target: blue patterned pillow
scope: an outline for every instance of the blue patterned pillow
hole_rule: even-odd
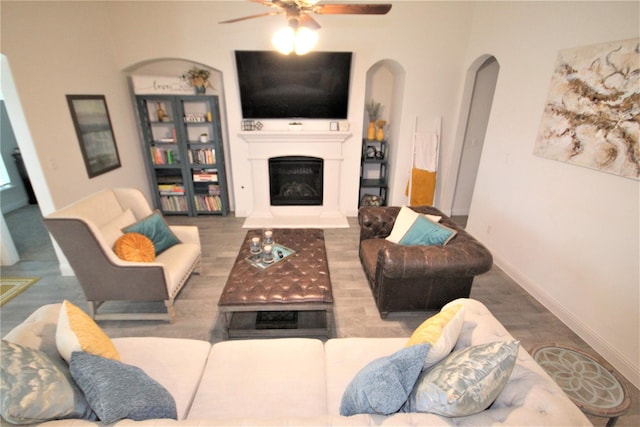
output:
[[[347,387],[343,395],[340,408],[340,415],[347,416],[364,413],[389,415],[401,409],[413,387],[423,367],[425,358],[429,350],[429,344],[422,344],[405,348],[389,356],[377,359],[371,362],[359,371]]]
[[[515,364],[519,348],[519,341],[497,342],[469,347],[456,351],[443,360],[421,374],[403,409],[406,412],[426,412],[451,417],[461,417],[471,415],[482,411],[489,407],[500,393],[508,381]]]
[[[1,415],[3,419],[15,424],[26,424],[42,422],[55,419],[74,418],[82,418],[92,420],[97,419],[83,395],[74,382],[66,365],[63,361],[55,360],[42,351],[2,340],[0,347],[0,403]]]
[[[141,369],[115,360],[109,359],[83,352],[72,352],[70,363],[70,370],[73,377],[86,396],[87,400],[101,421],[108,424],[125,418],[138,421],[147,419],[164,418],[177,419],[176,403],[172,395],[161,385],[151,378]]]
[[[404,235],[398,243],[402,245],[445,245],[456,235],[456,231],[447,227],[436,223],[421,215],[419,215],[409,229]]]
[[[156,256],[173,246],[180,243],[180,241],[171,230],[162,216],[158,211],[154,211],[152,214],[132,225],[126,227],[122,229],[122,233],[129,233],[133,232],[141,234],[147,237],[153,242]]]

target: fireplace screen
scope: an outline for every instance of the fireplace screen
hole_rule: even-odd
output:
[[[270,201],[272,205],[284,206],[311,205],[322,205],[323,201],[323,159],[313,157],[295,156],[269,158]]]

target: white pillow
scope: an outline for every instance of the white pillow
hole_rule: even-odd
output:
[[[394,226],[389,236],[385,239],[397,245],[411,227],[420,214],[406,206],[402,206],[395,221]],[[424,216],[437,223],[441,220],[440,216],[425,214]]]
[[[426,320],[416,328],[406,345],[409,346],[426,343],[430,343],[430,349],[425,359],[423,369],[427,369],[440,361],[449,355],[455,346],[459,337],[464,323],[465,313],[465,306],[461,303],[453,304],[449,303],[441,309],[439,313]]]
[[[127,209],[109,222],[100,227],[103,238],[108,246],[112,248],[119,237],[124,234],[121,229],[136,222],[136,219],[131,209]]]

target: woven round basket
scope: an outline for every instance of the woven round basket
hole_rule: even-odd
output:
[[[123,235],[116,240],[114,247],[114,251],[119,258],[129,261],[142,262],[151,262],[155,260],[155,249],[152,241],[147,237],[139,233],[131,232]]]

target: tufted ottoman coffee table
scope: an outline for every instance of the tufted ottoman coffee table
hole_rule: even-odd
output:
[[[294,250],[294,254],[265,269],[259,269],[247,262],[246,258],[250,255],[250,242],[252,237],[261,237],[263,230],[249,230],[230,273],[218,303],[223,329],[223,338],[273,336],[313,336],[324,335],[330,338],[333,321],[333,297],[323,233],[321,229],[273,229],[273,235],[275,242]],[[253,313],[287,311],[311,314],[321,314],[323,326],[318,324],[307,327],[301,323],[294,329],[271,329],[233,328],[234,315]]]

